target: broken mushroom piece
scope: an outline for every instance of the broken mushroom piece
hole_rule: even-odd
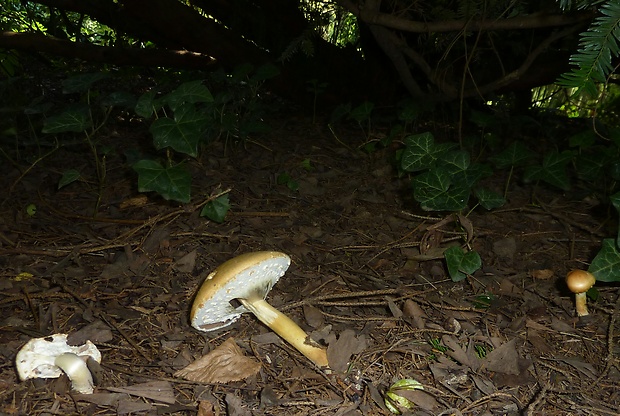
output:
[[[573,270],[566,275],[566,284],[571,292],[575,293],[575,300],[577,315],[580,317],[589,315],[586,303],[587,301],[587,297],[586,292],[595,284],[596,280],[592,273],[582,270]]]
[[[86,364],[85,360],[91,357],[97,362],[101,363],[101,354],[95,345],[89,341],[80,346],[71,346],[67,344],[67,334],[55,334],[48,337],[32,339],[25,344],[16,355],[16,366],[19,377],[22,381],[32,378],[58,378],[64,371],[72,382],[72,389],[78,393],[89,394],[93,393],[93,387],[92,376]]]
[[[290,258],[283,253],[267,251],[244,254],[229,260],[217,267],[207,278],[198,291],[191,310],[191,323],[194,328],[203,331],[212,331],[226,326],[237,320],[242,313],[251,311],[257,318],[319,367],[325,369],[329,368],[326,351],[315,342],[293,321],[281,312],[267,303],[265,297],[280,277],[284,275],[290,264]]]
[[[71,382],[72,389],[78,393],[87,394],[92,394],[94,386],[92,375],[87,365],[85,360],[81,357],[73,353],[68,352],[60,355],[56,358],[54,362],[67,376]]]

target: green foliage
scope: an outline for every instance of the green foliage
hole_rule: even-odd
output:
[[[571,62],[578,67],[570,72],[563,74],[558,81],[559,85],[584,91],[592,97],[599,94],[595,83],[606,83],[608,75],[613,71],[612,58],[619,56],[620,48],[617,42],[620,42],[620,2],[609,0],[599,7],[600,16],[596,18],[587,31],[582,33],[579,47],[577,52],[571,56]]]
[[[602,243],[602,248],[593,260],[588,270],[595,276],[597,280],[605,282],[620,282],[620,224],[616,238],[604,239]],[[610,197],[610,199],[617,212],[620,213],[620,191]]]
[[[165,200],[173,200],[184,203],[189,203],[191,198],[190,192],[191,180],[191,175],[184,164],[179,164],[168,167],[164,167],[158,162],[151,160],[141,160],[133,165],[133,169],[138,173],[138,190],[141,192],[147,192],[154,191],[161,195]]]
[[[473,251],[464,252],[459,246],[452,246],[445,250],[444,255],[450,277],[455,283],[465,279],[469,275],[480,269],[482,265],[481,259],[478,253]]]
[[[228,194],[224,194],[213,200],[208,202],[203,208],[200,214],[202,217],[206,217],[217,223],[223,223],[224,219],[230,208],[229,198]]]
[[[211,80],[220,91],[213,94],[203,80],[195,80],[183,83],[173,90],[160,97],[155,89],[140,96],[135,105],[135,112],[140,116],[146,118],[155,118],[150,127],[155,149],[177,152],[194,158],[199,156],[203,148],[211,141],[223,135],[228,137],[247,138],[251,133],[265,131],[257,92],[265,80],[277,75],[277,69],[270,65],[265,65],[255,70],[252,65],[240,65],[230,75],[220,71],[213,75]],[[139,176],[140,191],[155,191],[167,199],[185,203],[190,201],[191,176],[183,164],[174,164],[169,159],[167,167],[155,160],[141,160],[133,167]],[[211,202],[202,210],[204,214],[215,221],[222,221],[229,206],[227,197]]]
[[[401,167],[404,172],[418,173],[413,179],[414,198],[421,204],[422,209],[429,211],[461,211],[467,208],[470,196],[473,192],[484,207],[495,207],[503,205],[503,198],[495,192],[479,189],[478,185],[480,180],[492,174],[491,168],[485,164],[471,162],[469,153],[463,150],[458,149],[455,143],[436,143],[432,134],[427,132],[409,136],[405,138],[405,148],[401,157]]]

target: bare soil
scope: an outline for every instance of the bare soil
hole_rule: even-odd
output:
[[[579,319],[575,316],[574,299],[564,285],[564,275],[571,269],[586,268],[604,237],[613,236],[613,226],[603,227],[608,213],[585,193],[566,193],[513,181],[508,190],[508,205],[490,212],[478,208],[461,216],[421,212],[411,197],[408,177],[399,178],[393,165],[394,147],[366,153],[358,148],[366,141],[360,129],[341,127],[336,133],[304,117],[288,116],[272,120],[268,135],[239,143],[222,140],[210,146],[199,160],[188,161],[193,173],[192,204],[184,207],[137,191],[136,176],[127,166],[122,151],[127,143],[149,142],[148,131],[123,123],[106,133],[105,143],[117,149],[106,158],[107,178],[102,188],[97,185],[92,157],[81,147],[64,147],[39,160],[13,166],[4,160],[1,168],[2,204],[0,208],[0,413],[10,415],[86,414],[255,415],[390,415],[384,402],[387,390],[399,379],[415,379],[425,390],[399,391],[415,403],[409,415],[620,415],[619,339],[620,298],[618,285],[598,285],[599,299],[589,302],[590,316]],[[222,330],[206,333],[191,328],[188,317],[194,294],[211,270],[237,254],[272,249],[290,255],[292,266],[267,297],[272,304],[286,312],[326,348],[334,374],[325,374],[249,314]],[[15,368],[15,354],[30,338],[66,332],[72,343],[95,342],[104,357],[95,369],[95,395],[72,394],[67,378],[19,381]],[[258,372],[241,380],[210,384],[183,380],[173,374],[231,338],[259,367]],[[440,256],[443,249],[455,244],[475,250],[482,256],[483,268],[463,281],[453,283]],[[232,207],[222,225],[198,216],[202,203],[223,192],[228,193]],[[81,169],[82,180],[57,190],[60,173],[70,167]],[[507,179],[503,173],[491,178],[489,185],[501,191]],[[276,180],[283,173],[289,174],[291,187]],[[26,212],[29,203],[37,207],[33,216]]]

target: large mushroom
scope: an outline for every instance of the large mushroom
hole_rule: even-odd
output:
[[[571,292],[575,293],[576,314],[580,317],[589,315],[586,302],[587,302],[587,292],[596,282],[595,276],[591,273],[583,270],[573,270],[566,275],[566,282],[567,286]]]
[[[262,251],[244,254],[231,259],[220,265],[208,276],[196,295],[191,311],[191,324],[195,328],[202,331],[211,331],[222,328],[236,321],[242,313],[250,311],[261,321],[320,368],[328,370],[329,366],[326,351],[314,341],[291,319],[265,301],[266,295],[289,267],[290,259],[286,254],[269,251]]]

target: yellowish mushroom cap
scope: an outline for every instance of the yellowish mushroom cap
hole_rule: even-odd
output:
[[[202,331],[211,331],[222,328],[236,321],[243,313],[249,311],[242,305],[233,306],[230,300],[254,298],[259,297],[263,299],[288,268],[291,260],[286,254],[272,251],[259,251],[240,255],[225,262],[215,269],[206,279],[198,291],[191,309],[190,318],[192,327]]]
[[[588,291],[595,284],[596,280],[593,274],[589,272],[582,270],[573,270],[567,274],[566,278],[566,282],[567,286],[571,292],[576,293],[583,293]]]

